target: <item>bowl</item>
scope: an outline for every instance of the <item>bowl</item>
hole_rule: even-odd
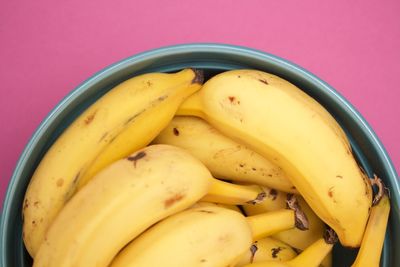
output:
[[[400,198],[399,183],[396,172],[383,146],[367,122],[354,107],[329,85],[306,70],[294,64],[276,56],[249,48],[222,44],[187,44],[165,47],[138,54],[123,60],[100,71],[84,82],[63,99],[49,114],[38,127],[21,155],[9,184],[4,203],[0,227],[0,265],[19,267],[31,266],[32,261],[24,247],[22,239],[22,202],[31,176],[43,155],[64,129],[87,107],[115,85],[135,75],[150,72],[173,72],[188,67],[203,69],[207,78],[226,70],[241,68],[250,68],[263,70],[277,75],[293,83],[313,97],[327,109],[336,119],[343,128],[348,136],[358,161],[370,177],[375,174],[382,178],[391,193],[391,203],[392,207],[381,260],[381,266],[400,266],[400,254],[396,252],[396,247],[400,247],[400,212],[399,208]],[[334,266],[350,266],[353,261],[357,251],[345,249],[338,245],[334,246]]]

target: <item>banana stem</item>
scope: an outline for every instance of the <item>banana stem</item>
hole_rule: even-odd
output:
[[[352,266],[353,267],[361,267],[363,266],[378,267],[380,263],[381,254],[385,236],[390,210],[390,203],[388,195],[384,194],[380,200],[377,205],[373,206],[371,209],[370,217],[368,221],[362,242],[356,259]]]
[[[253,239],[258,240],[263,238],[285,230],[291,229],[295,227],[295,211],[286,209],[274,211],[246,217],[247,221],[252,229]]]
[[[258,186],[238,185],[212,178],[212,183],[207,195],[202,198],[201,201],[212,202],[224,204],[235,205],[239,205],[243,204],[250,203],[254,204],[262,201],[266,196],[266,195],[262,188]]]

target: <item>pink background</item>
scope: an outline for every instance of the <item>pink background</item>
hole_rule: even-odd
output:
[[[6,188],[20,154],[38,125],[64,96],[92,74],[114,62],[142,51],[172,44],[199,42],[212,42],[242,45],[269,52],[301,65],[333,86],[353,104],[369,122],[386,148],[399,173],[400,170],[400,143],[398,139],[400,132],[399,114],[400,76],[400,0],[374,1],[323,1],[317,0],[285,1],[248,0],[158,1],[151,0],[141,1],[124,0],[104,1],[92,1],[72,0],[65,1],[33,0],[14,0],[0,2],[0,124],[2,128],[0,142],[0,201],[2,202]]]

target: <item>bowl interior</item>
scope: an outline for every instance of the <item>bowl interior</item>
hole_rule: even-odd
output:
[[[344,129],[349,138],[358,161],[370,177],[376,174],[383,179],[387,187],[391,190],[392,204],[392,210],[381,262],[381,266],[400,266],[400,255],[396,254],[394,249],[400,245],[399,187],[395,171],[383,147],[371,129],[357,111],[333,89],[328,85],[300,67],[274,56],[243,47],[213,44],[192,44],[167,47],[136,55],[113,65],[101,71],[83,83],[62,100],[37,129],[21,156],[11,180],[3,207],[0,247],[2,266],[32,266],[32,261],[24,248],[22,240],[22,223],[21,210],[24,194],[30,178],[41,158],[54,141],[62,132],[83,110],[115,85],[129,78],[142,73],[153,72],[173,72],[188,67],[203,69],[207,78],[226,70],[241,68],[250,68],[263,70],[277,75],[295,84],[322,104],[334,116]],[[350,266],[354,260],[357,250],[344,249],[339,244],[334,247],[334,266]]]

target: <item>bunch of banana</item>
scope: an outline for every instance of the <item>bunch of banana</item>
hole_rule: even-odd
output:
[[[331,252],[333,246],[337,241],[336,235],[332,231],[328,230],[326,235],[316,241],[304,251],[294,258],[287,261],[261,261],[256,263],[252,263],[244,266],[245,267],[306,267],[318,267],[327,254]]]
[[[60,267],[73,266],[107,266],[120,249],[153,224],[168,216],[187,208],[199,201],[213,188],[214,180],[207,168],[198,160],[186,151],[177,147],[166,145],[152,145],[138,151],[126,158],[117,161],[106,167],[93,178],[67,202],[49,228],[39,249],[34,259],[34,266],[56,266]],[[271,226],[261,229],[258,234],[262,235],[287,229],[294,227],[295,210],[282,210],[270,215],[271,219]],[[226,197],[225,191],[230,192],[230,186],[235,186],[235,193],[240,194],[240,186],[218,181],[218,190]],[[257,226],[259,218],[252,223]],[[234,199],[241,199],[236,194]],[[224,184],[228,189],[224,190]]]
[[[274,75],[255,70],[241,70],[227,71],[210,78],[203,86],[203,73],[190,68],[173,74],[153,73],[139,75],[116,86],[93,104],[76,119],[52,145],[36,169],[26,192],[23,209],[23,237],[26,248],[34,259],[34,267],[175,266],[243,267],[282,266],[332,267],[332,245],[338,240],[344,247],[360,247],[354,266],[378,266],[381,254],[390,208],[389,200],[379,179],[372,180],[381,190],[372,202],[372,183],[358,165],[352,153],[350,143],[338,123],[322,106],[294,85]]]
[[[267,159],[249,149],[244,145],[236,142],[226,137],[217,130],[202,119],[191,116],[174,117],[170,123],[155,139],[152,143],[160,143],[174,145],[186,149],[203,162],[216,178],[247,183],[263,185],[282,191],[296,193],[295,189],[281,168]]]
[[[322,237],[325,231],[325,225],[315,214],[301,196],[297,196],[301,210],[305,213],[309,223],[309,229],[306,231],[301,231],[298,229],[292,229],[275,234],[273,237],[285,243],[298,250],[303,250]],[[286,207],[287,203],[288,194],[273,189],[263,188],[266,193],[266,197],[264,201],[255,205],[243,205],[242,207],[246,215],[253,215],[282,209]]]
[[[280,167],[286,173],[288,178],[316,214],[337,233],[341,244],[348,247],[360,247],[361,241],[368,218],[372,200],[372,192],[370,183],[368,178],[359,167],[352,153],[350,144],[341,128],[332,116],[317,102],[294,85],[277,76],[257,70],[235,70],[224,72],[213,77],[204,84],[201,90],[195,93],[184,102],[180,107],[177,114],[197,116],[205,120],[222,133],[236,141],[242,143]]]
[[[62,134],[49,149],[34,172],[25,195],[23,207],[23,236],[25,245],[30,255],[35,256],[48,228],[60,210],[76,191],[79,184],[83,185],[98,171],[115,160],[124,157],[145,146],[170,122],[181,102],[194,92],[200,89],[203,79],[203,73],[190,69],[186,69],[174,74],[153,73],[136,76],[118,85],[103,96],[82,113]]]
[[[195,207],[169,217],[160,222],[134,240],[119,253],[112,262],[111,267],[169,266],[173,267],[180,266],[234,266],[243,258],[253,241],[267,236],[276,231],[294,227],[294,210],[283,210],[279,212],[272,212],[261,215],[246,217],[240,213],[227,208],[210,205],[204,205],[199,207]],[[293,221],[289,225],[287,221]]]
[[[303,251],[320,238],[322,238],[326,228],[324,223],[319,218],[311,209],[301,196],[297,196],[300,207],[307,217],[309,224],[309,229],[304,231],[295,228],[279,232],[271,236],[289,245],[298,251]],[[287,203],[287,199],[289,194],[264,187],[262,188],[266,193],[266,197],[264,201],[255,205],[241,205],[246,215],[253,215],[282,209],[286,207]],[[330,267],[332,264],[332,253],[329,253],[323,261],[321,265],[324,267]]]

